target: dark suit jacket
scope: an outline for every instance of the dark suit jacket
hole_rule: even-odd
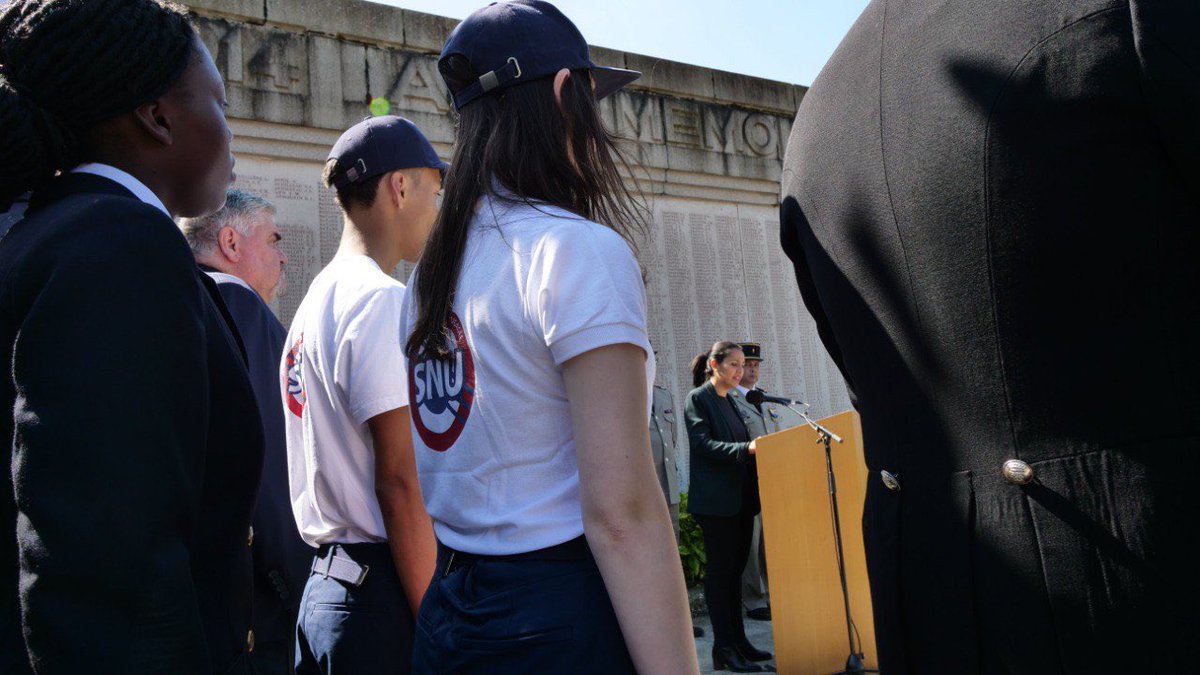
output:
[[[1200,517],[1194,486],[1200,462],[1200,210],[1200,4],[1194,0],[963,0],[955,2],[873,1],[851,30],[803,100],[786,152],[781,233],[804,297],[827,347],[844,372],[861,415],[869,475],[864,527],[881,663],[886,674],[977,673],[1149,673],[1196,662],[1198,584],[1194,556],[1183,554]],[[1024,487],[1004,480],[1001,466],[1011,458],[1030,464],[1036,481]],[[883,470],[899,475],[900,491],[889,490],[880,478]]]
[[[8,210],[0,214],[0,238],[2,238],[13,225],[22,218],[28,205],[28,195],[24,195],[18,198]]]
[[[262,418],[266,444],[262,479],[253,519],[254,537],[252,552],[254,571],[254,629],[258,643],[293,639],[300,600],[311,566],[315,550],[303,542],[297,529],[290,500],[284,415],[279,370],[287,331],[257,293],[233,281],[217,281],[216,285],[246,349],[251,382]],[[213,272],[217,271],[202,265],[201,270]]]
[[[0,244],[0,361],[7,365],[0,386],[0,434],[10,440],[0,498],[0,671],[51,673],[218,673],[246,671],[251,594],[248,530],[262,462],[261,425],[240,347],[227,327],[215,286],[197,270],[184,239],[169,218],[105,178],[69,173],[36,195],[24,220],[16,224]]]
[[[733,441],[733,432],[719,406],[729,404],[716,393],[710,381],[689,392],[686,400],[685,419],[689,443],[689,475],[688,512],[697,515],[736,516],[746,505],[755,513],[759,511],[756,467],[753,457],[748,454],[749,442]]]

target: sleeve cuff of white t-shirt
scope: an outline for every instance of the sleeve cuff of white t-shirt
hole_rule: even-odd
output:
[[[409,405],[407,394],[384,397],[364,403],[351,410],[351,414],[357,424],[364,424],[370,419],[380,414],[405,407]]]
[[[641,327],[627,323],[614,323],[591,326],[559,339],[549,347],[556,365],[560,366],[567,361],[579,355],[602,347],[619,344],[631,344],[642,348],[648,358],[652,351],[646,333]]]

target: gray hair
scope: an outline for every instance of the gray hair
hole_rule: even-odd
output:
[[[264,211],[270,214],[276,214],[276,206],[266,199],[238,189],[227,190],[225,205],[218,211],[209,215],[195,218],[181,218],[177,223],[196,257],[204,256],[215,250],[219,232],[225,227],[231,227],[243,236],[251,236],[253,232],[253,221],[255,216]]]

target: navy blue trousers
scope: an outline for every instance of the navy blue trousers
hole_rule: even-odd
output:
[[[457,554],[452,562],[449,550],[439,545],[437,572],[423,600],[418,617],[412,672],[423,675],[475,673],[493,675],[543,673],[600,674],[611,675],[635,672],[605,586],[595,562],[582,537],[573,542],[513,558],[493,557],[476,558]]]
[[[371,567],[361,585],[357,586],[314,572],[309,577],[303,595],[297,628],[296,675],[403,675],[411,672],[413,633],[413,617],[386,543],[337,545],[357,563]]]

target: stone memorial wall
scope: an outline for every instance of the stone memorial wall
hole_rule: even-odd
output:
[[[643,71],[640,81],[603,101],[603,114],[634,166],[634,174],[653,216],[648,235],[639,245],[639,259],[647,277],[651,339],[658,354],[658,383],[673,390],[679,409],[690,386],[689,360],[719,338],[762,342],[766,359],[760,381],[768,391],[808,401],[816,417],[850,409],[844,383],[824,350],[797,291],[791,266],[779,247],[778,194],[783,152],[803,87],[593,47],[593,61]],[[342,131],[368,115],[371,99],[386,98],[392,113],[408,117],[422,129],[442,156],[448,159],[454,138],[452,108],[436,68],[436,56],[455,21],[359,0],[312,3],[291,0],[199,0],[188,2],[226,83],[239,186],[274,201],[289,258],[289,290],[274,309],[287,324],[312,278],[335,253],[341,230],[340,210],[319,179],[325,156]],[[406,281],[412,266],[402,263],[395,276]]]

